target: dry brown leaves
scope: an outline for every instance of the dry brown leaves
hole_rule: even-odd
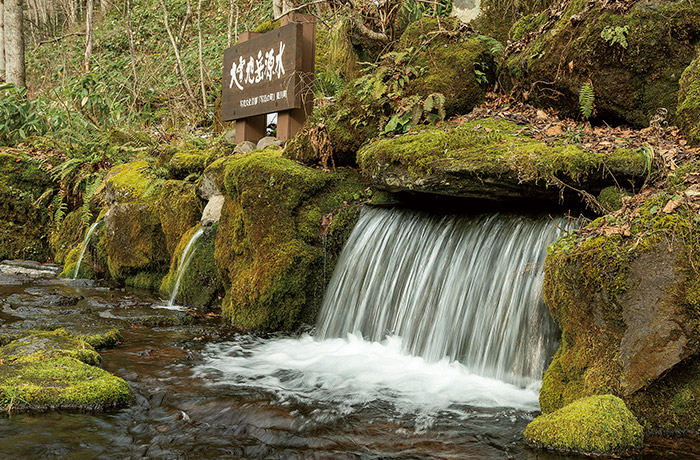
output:
[[[590,152],[600,152],[609,153],[619,148],[634,150],[644,147],[651,147],[655,156],[661,155],[668,170],[673,170],[682,163],[692,158],[700,158],[700,148],[690,148],[680,129],[674,126],[666,127],[652,127],[638,129],[622,126],[617,127],[603,126],[592,127],[589,122],[582,122],[567,118],[559,118],[555,110],[547,109],[538,109],[519,101],[507,95],[488,93],[485,102],[463,117],[458,118],[459,123],[492,117],[509,120],[521,124],[529,124],[529,136],[551,145],[572,144],[577,145]]]

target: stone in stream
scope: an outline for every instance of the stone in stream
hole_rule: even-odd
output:
[[[101,356],[85,341],[72,338],[67,332],[59,330],[54,332],[36,332],[17,339],[0,348],[0,409],[9,413],[37,410],[58,409],[97,411],[125,405],[132,399],[132,393],[126,381],[97,367],[101,362]]]

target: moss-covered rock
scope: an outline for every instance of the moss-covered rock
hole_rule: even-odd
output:
[[[101,361],[100,357],[87,342],[72,338],[63,330],[52,332],[36,332],[17,339],[0,348],[0,360],[3,364],[0,368],[0,409],[7,412],[54,409],[102,410],[127,404],[132,396],[130,388],[125,381],[97,367]]]
[[[677,119],[679,127],[683,128],[690,143],[694,145],[700,145],[700,58],[696,58],[683,73],[680,81],[678,95]]]
[[[82,219],[82,210],[76,210],[66,215],[61,222],[59,228],[53,231],[49,239],[51,250],[54,256],[54,262],[60,264],[64,263],[68,254],[76,245],[80,244],[83,236],[84,226]]]
[[[557,108],[566,116],[577,116],[580,112],[579,95],[583,84],[591,82],[594,92],[594,105],[598,117],[614,123],[624,123],[639,127],[648,126],[652,118],[663,108],[667,111],[667,121],[675,123],[678,85],[682,72],[696,55],[695,46],[700,38],[700,3],[679,0],[664,2],[633,2],[630,7],[615,8],[606,6],[603,2],[588,2],[584,0],[571,0],[561,16],[554,16],[548,11],[543,33],[533,39],[527,38],[523,46],[511,47],[500,80],[507,90],[522,93],[530,103]]]
[[[365,175],[370,176],[375,184],[390,191],[413,191],[485,199],[531,198],[558,199],[563,183],[595,193],[617,181],[638,179],[645,175],[645,158],[643,154],[625,149],[618,149],[609,154],[601,152],[589,152],[576,145],[550,146],[528,136],[527,128],[505,120],[484,119],[455,126],[430,127],[403,136],[378,140],[368,145],[359,152],[358,161]]]
[[[50,257],[50,250],[48,242],[49,225],[50,221],[46,206],[46,201],[39,205],[38,199],[53,186],[48,173],[42,169],[40,164],[32,159],[19,153],[15,154],[0,152],[0,259],[30,259],[40,261],[45,261]]]
[[[540,20],[536,18],[540,12],[547,9],[554,4],[555,0],[527,0],[516,2],[505,2],[497,0],[480,0],[479,6],[481,11],[478,17],[470,23],[482,33],[493,37],[504,43],[509,39],[518,40],[526,33],[522,30],[533,31],[536,26],[532,25]]]
[[[175,153],[168,164],[168,171],[171,178],[178,179],[183,179],[192,174],[198,175],[202,173],[209,161],[209,153],[205,151],[195,151],[182,151]]]
[[[484,99],[486,85],[494,76],[493,42],[481,36],[470,35],[455,18],[437,20],[426,17],[408,27],[399,41],[398,52],[386,54],[372,72],[348,84],[339,96],[336,103],[316,109],[301,132],[289,143],[285,151],[287,157],[309,164],[320,162],[325,166],[355,164],[355,152],[364,142],[380,133],[394,115],[400,115],[410,121],[413,107],[424,108],[424,102],[431,94],[439,93],[445,96],[444,113],[447,117],[468,111]]]
[[[109,278],[108,267],[108,259],[106,251],[106,238],[104,226],[104,221],[100,218],[96,223],[91,236],[86,242],[85,239],[90,229],[85,230],[85,235],[81,240],[77,241],[64,258],[64,267],[59,276],[67,278],[94,279],[98,279]],[[82,251],[83,258],[80,261],[80,266],[77,265]],[[83,245],[86,245],[83,253]]]
[[[591,454],[608,454],[624,452],[640,448],[643,442],[643,429],[621,399],[611,395],[601,395],[580,399],[552,413],[538,417],[529,424],[523,434],[528,443],[537,447]]]
[[[171,256],[175,253],[175,249],[185,232],[198,223],[202,214],[203,206],[202,202],[197,196],[194,185],[179,181],[169,180],[163,183],[161,193],[156,206],[161,225],[162,230],[165,236],[166,246],[169,255]]]
[[[161,279],[154,279],[148,273],[161,278],[167,270],[170,258],[168,254],[165,237],[161,225],[157,206],[132,203],[114,205],[104,217],[105,227],[105,247],[107,255],[109,271],[113,279],[123,282],[131,277],[131,284],[139,280],[143,281],[143,277],[149,278],[148,282],[139,282],[140,287],[158,287]],[[140,273],[146,273],[137,279],[132,277]]]
[[[163,179],[154,177],[151,167],[146,160],[138,160],[116,166],[110,170],[106,177],[104,191],[106,204],[109,206],[116,203],[151,203],[158,198]]]
[[[160,289],[164,295],[171,296],[175,286],[181,261],[183,256],[189,258],[181,278],[176,301],[178,305],[185,305],[199,307],[206,307],[211,305],[224,290],[218,275],[214,254],[218,223],[210,227],[206,227],[190,248],[187,255],[183,254],[185,249],[194,235],[199,230],[199,226],[193,227],[184,233],[173,257],[169,273],[162,281]]]
[[[700,313],[695,300],[699,291],[696,282],[700,257],[698,252],[700,229],[696,213],[680,196],[658,193],[641,200],[638,205],[598,219],[579,233],[573,231],[550,247],[546,261],[543,291],[545,300],[562,331],[562,343],[544,377],[540,395],[540,406],[544,413],[552,412],[582,397],[599,394],[614,394],[624,399],[645,428],[650,430],[667,429],[694,431],[700,429],[700,400],[693,398],[692,385],[697,384],[697,358],[700,351]],[[671,396],[683,402],[663,408],[664,418],[654,411],[662,395]],[[678,378],[686,375],[690,380],[690,388]]]
[[[221,312],[237,326],[268,330],[290,330],[303,322],[312,323],[321,301],[326,279],[342,244],[323,250],[323,238],[329,230],[328,223],[341,213],[353,212],[349,209],[364,201],[366,184],[352,171],[327,172],[302,166],[293,161],[282,158],[279,151],[267,150],[233,157],[228,162],[225,184],[226,199],[217,233],[215,255],[216,263],[226,291]],[[337,217],[339,223],[351,228],[355,217],[348,214],[348,218]],[[344,238],[344,232],[336,226],[333,237]],[[324,265],[324,255],[330,263]]]

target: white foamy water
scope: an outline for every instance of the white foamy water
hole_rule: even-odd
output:
[[[421,357],[405,354],[400,337],[390,337],[381,342],[370,342],[357,335],[350,334],[345,338],[315,340],[309,335],[293,338],[262,340],[247,344],[225,343],[207,346],[206,361],[195,369],[195,375],[206,378],[213,384],[240,385],[258,388],[274,393],[282,402],[289,401],[343,405],[345,413],[374,402],[390,403],[399,413],[433,413],[445,410],[462,412],[461,406],[472,406],[486,408],[504,407],[529,411],[538,409],[538,387],[520,388],[502,381],[473,374],[469,369],[459,362],[444,360],[430,363]]]

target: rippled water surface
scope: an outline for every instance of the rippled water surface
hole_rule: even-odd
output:
[[[165,301],[151,295],[53,279],[32,281],[19,277],[0,277],[0,326],[4,332],[17,328],[49,327],[59,323],[77,328],[121,327],[124,341],[114,349],[102,351],[104,368],[126,379],[136,395],[132,406],[102,414],[69,413],[13,414],[0,417],[0,458],[36,459],[41,458],[107,459],[138,458],[425,458],[524,459],[569,457],[529,449],[520,438],[521,431],[537,412],[537,388],[522,388],[474,375],[460,363],[443,361],[432,363],[402,353],[401,338],[393,336],[382,342],[367,342],[357,335],[317,341],[311,336],[256,336],[238,333],[224,326],[218,317],[198,314],[194,324],[160,327],[143,325],[184,323],[186,312],[163,309]],[[641,458],[683,458],[698,454],[698,437],[653,440]],[[46,306],[59,296],[75,300],[74,305]]]

